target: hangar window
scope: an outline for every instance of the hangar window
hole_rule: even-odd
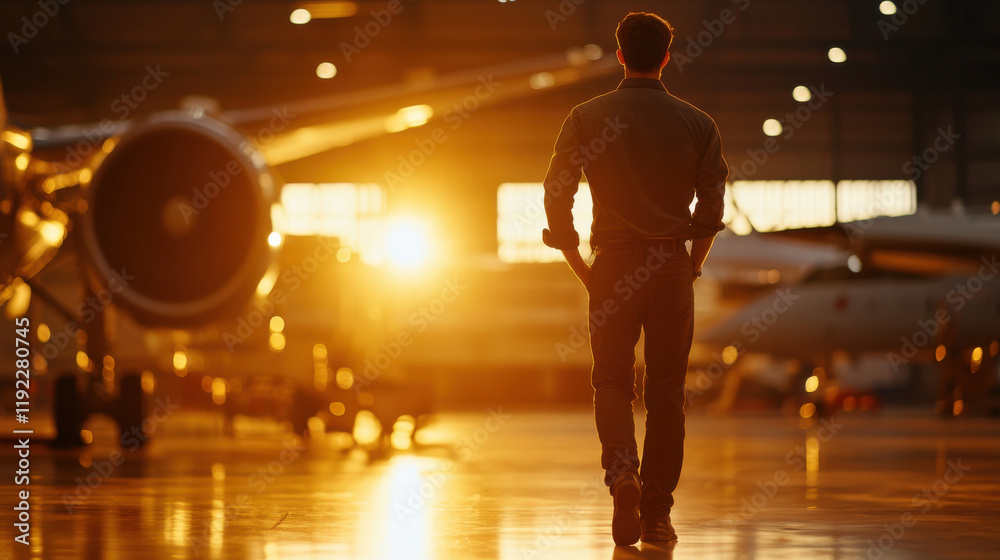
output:
[[[737,181],[731,185],[732,201],[736,204],[727,208],[727,222],[737,218],[730,226],[737,234],[745,234],[750,232],[747,221],[755,230],[765,232],[810,227],[819,227],[833,225],[836,220],[835,194],[836,190],[833,181]]]
[[[913,214],[916,210],[916,188],[912,181],[842,181],[836,184],[831,181],[738,181],[727,186],[724,221],[735,234],[744,235],[754,230],[765,232],[799,228],[829,226],[835,223],[867,219],[880,216],[897,216]],[[498,212],[497,230],[499,259],[509,263],[552,262],[562,260],[560,252],[545,246],[541,241],[541,232],[546,226],[543,199],[544,193],[542,183],[505,183],[499,187],[497,196]],[[573,208],[574,222],[581,235],[581,244],[587,245],[593,205],[587,183],[581,183]]]
[[[542,183],[506,183],[499,186],[497,198],[498,212],[497,228],[498,234],[498,253],[501,261],[513,263],[540,262],[554,262],[563,259],[561,252],[544,245],[541,240],[542,230],[548,226],[544,209],[544,189]],[[581,245],[586,247],[589,242],[590,226],[593,214],[593,204],[588,183],[582,183],[574,201],[573,214],[574,224],[581,235]]]
[[[281,201],[285,216],[285,235],[308,236],[314,235],[338,237],[343,247],[360,254],[363,260],[370,262],[381,254],[386,199],[384,187],[374,184],[336,183],[313,184],[309,183],[289,183],[282,188]]]
[[[917,204],[915,183],[911,181],[842,181],[837,184],[837,221],[842,222],[858,221],[880,216],[898,216],[915,214]]]

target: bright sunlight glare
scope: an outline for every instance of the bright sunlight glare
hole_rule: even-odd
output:
[[[398,218],[392,220],[387,224],[386,235],[386,255],[389,263],[395,267],[411,269],[428,264],[431,255],[430,238],[427,227],[424,223],[408,218]]]

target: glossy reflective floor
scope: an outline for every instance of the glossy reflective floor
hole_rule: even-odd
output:
[[[11,477],[3,475],[4,514],[0,558],[241,558],[266,560],[319,558],[426,559],[625,559],[629,558],[724,559],[916,559],[947,558],[996,559],[1000,545],[1000,422],[982,419],[937,420],[915,414],[845,415],[826,425],[801,426],[796,418],[689,416],[686,461],[673,518],[681,540],[673,547],[613,547],[610,534],[611,503],[595,464],[599,452],[590,411],[535,412],[506,409],[436,415],[414,448],[375,458],[359,450],[343,451],[335,438],[304,444],[265,425],[244,425],[238,438],[220,436],[214,418],[179,412],[166,422],[148,450],[111,456],[117,436],[112,426],[92,421],[95,443],[85,452],[52,451],[36,445],[32,454],[32,547],[11,546]],[[4,445],[4,465],[12,464],[11,446]]]

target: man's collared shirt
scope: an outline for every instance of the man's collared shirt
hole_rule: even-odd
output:
[[[574,108],[562,126],[544,182],[545,192],[544,202],[549,228],[542,232],[545,245],[563,250],[570,250],[579,247],[579,235],[574,229],[571,211],[581,178],[585,172],[593,195],[594,209],[591,243],[595,247],[605,241],[624,239],[663,238],[688,239],[710,237],[722,230],[723,200],[728,167],[722,154],[721,139],[716,123],[706,113],[670,94],[659,80],[644,78],[625,78],[615,91],[597,97]],[[696,194],[697,203],[693,215],[689,207]]]

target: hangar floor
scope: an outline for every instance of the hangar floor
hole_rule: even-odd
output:
[[[305,445],[273,429],[245,427],[235,439],[219,435],[211,418],[182,412],[169,419],[146,450],[110,456],[118,437],[112,425],[91,421],[95,443],[84,452],[52,451],[36,442],[32,450],[32,544],[26,548],[6,538],[1,550],[14,550],[10,558],[230,558],[267,560],[323,558],[422,559],[630,558],[721,559],[856,559],[995,558],[1000,544],[1000,422],[981,419],[942,421],[914,414],[846,414],[829,423],[803,427],[797,420],[770,416],[722,418],[694,415],[688,419],[687,457],[673,517],[681,540],[674,546],[613,547],[610,534],[611,503],[595,464],[599,450],[589,410],[552,412],[506,410],[438,414],[419,437],[419,446],[374,458],[361,450],[343,450],[331,436]],[[4,504],[16,493],[10,477],[3,476]],[[11,445],[4,445],[4,464],[12,465]]]

